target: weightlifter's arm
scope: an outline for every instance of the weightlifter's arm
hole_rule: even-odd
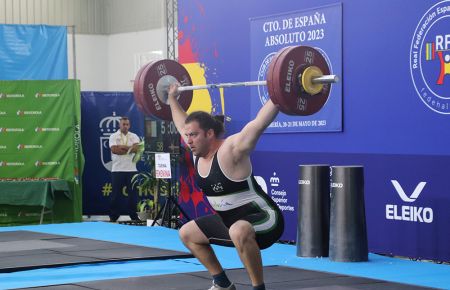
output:
[[[270,124],[275,118],[279,111],[279,108],[269,99],[266,103],[260,110],[257,115],[255,119],[251,121],[238,133],[232,136],[232,145],[233,149],[232,151],[233,157],[238,159],[241,157],[248,156],[255,147],[259,138],[264,131]]]
[[[178,131],[184,139],[184,131],[185,121],[187,117],[187,114],[178,102],[177,97],[180,94],[177,90],[179,86],[179,84],[172,84],[169,89],[168,96],[169,103],[172,115],[172,118]]]

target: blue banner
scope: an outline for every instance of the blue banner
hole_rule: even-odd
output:
[[[337,4],[313,9],[261,17],[251,19],[250,24],[251,50],[251,71],[252,79],[265,80],[270,62],[277,52],[282,48],[288,46],[304,45],[313,47],[320,51],[327,62],[332,74],[342,75],[342,4]],[[280,113],[266,131],[267,133],[296,132],[342,131],[342,82],[332,85],[329,97],[323,108],[317,113],[307,116],[292,116]],[[262,106],[270,97],[266,86],[260,86],[251,90],[251,113],[253,119]]]
[[[350,154],[257,152],[253,156],[254,174],[258,176],[259,181],[283,212],[285,219],[285,230],[281,240],[292,241],[296,239],[298,207],[298,187],[299,165],[304,164],[357,165],[363,165],[365,169],[365,205],[369,248],[370,252],[422,258],[443,261],[450,261],[450,234],[447,223],[450,219],[448,208],[450,201],[447,188],[447,174],[450,170],[450,157],[446,156],[399,155],[379,154]]]
[[[318,120],[326,120],[329,125],[346,112],[335,128],[311,128],[313,122],[298,122],[306,117],[293,117],[303,128],[288,127],[290,120],[286,119],[286,127],[270,128],[279,131],[285,130],[287,134],[263,134],[256,147],[253,160],[254,173],[264,179],[269,193],[283,210],[287,223],[284,240],[296,239],[297,177],[299,164],[364,164],[366,181],[366,212],[370,251],[417,258],[426,258],[444,261],[450,261],[450,234],[444,222],[449,220],[448,208],[450,204],[446,174],[450,169],[450,121],[450,43],[449,39],[450,15],[450,0],[420,1],[397,0],[358,1],[342,0],[337,6],[335,0],[315,0],[297,1],[281,0],[215,1],[179,1],[179,58],[184,63],[197,65],[207,83],[256,80],[265,56],[283,47],[296,44],[265,46],[267,37],[283,41],[286,34],[297,38],[311,30],[304,27],[295,30],[288,27],[307,23],[303,19],[319,14],[320,23],[308,27],[325,30],[324,40],[298,43],[322,49],[330,61],[332,72],[341,77],[341,82],[334,85],[328,102],[314,117],[330,113]],[[252,97],[248,99],[249,87],[224,90],[211,99],[213,104],[224,104],[222,112],[232,119],[226,126],[229,134],[239,132],[261,107],[257,88],[252,88]],[[310,134],[292,134],[286,129],[303,131],[320,129],[341,132]],[[383,17],[389,11],[403,11],[402,17]],[[334,95],[345,88],[345,96],[342,100]],[[342,55],[336,51],[344,47]]]
[[[83,179],[83,215],[107,215],[109,210],[109,196],[112,192],[111,181],[111,152],[109,146],[109,136],[119,129],[119,121],[121,116],[129,116],[131,126],[130,131],[136,134],[142,139],[144,138],[144,115],[138,110],[131,92],[81,92],[82,142],[85,159],[85,167]],[[138,162],[138,168],[143,165],[142,162]],[[122,213],[126,213],[125,207]]]
[[[59,80],[68,78],[67,41],[67,28],[63,26],[33,25],[1,25],[0,26],[0,80]]]
[[[297,219],[297,205],[298,199],[297,197],[298,187],[296,182],[298,174],[297,166],[299,161],[294,154],[284,154],[277,152],[256,152],[252,154],[252,161],[253,173],[258,183],[267,194],[275,201],[282,212],[285,220],[285,227],[284,232],[280,240],[285,241],[296,241]]]

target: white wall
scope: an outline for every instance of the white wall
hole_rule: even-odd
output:
[[[76,71],[77,77],[81,82],[81,91],[108,91],[108,40],[109,36],[105,35],[91,35],[81,34],[75,36],[76,54]],[[73,45],[72,37],[71,33],[68,37],[68,51],[69,73],[69,79],[74,79],[73,64]]]
[[[40,24],[59,25],[76,26],[78,33],[85,34],[109,34],[122,33],[134,31],[141,31],[158,28],[162,27],[165,20],[164,13],[165,5],[165,0],[0,0],[0,23],[5,24]]]
[[[153,30],[130,33],[116,34],[110,35],[108,41],[108,62],[109,66],[108,85],[108,90],[115,91],[132,91],[134,78],[137,72],[139,59],[141,60],[141,65],[149,61],[144,60],[150,58],[156,59],[165,58],[166,52],[166,30],[164,26],[163,28]],[[154,53],[158,51],[163,54]]]
[[[139,60],[144,64],[145,59],[166,58],[166,30],[163,26],[162,28],[144,31],[109,35],[94,35],[76,34],[75,42],[76,46],[76,63],[77,77],[81,82],[81,91],[132,91],[133,87],[133,82]],[[72,35],[69,33],[68,38],[69,78],[73,78],[73,60]],[[163,55],[151,53],[155,51],[161,51]]]
[[[0,23],[13,24],[39,24],[62,25],[68,26],[68,50],[69,78],[74,78],[73,48],[72,29],[76,27],[75,40],[76,76],[81,82],[81,91],[132,91],[133,85],[131,81],[135,78],[137,64],[141,61],[150,59],[161,58],[160,54],[150,53],[154,51],[162,51],[164,58],[167,52],[165,18],[165,5],[163,0],[7,0],[0,0]]]
[[[132,91],[133,84],[131,80],[135,77],[137,62],[147,59],[161,58],[160,54],[153,55],[152,51],[162,51],[165,58],[167,49],[165,19],[165,4],[164,0],[23,0],[0,0],[0,23],[17,24],[35,24],[68,25],[68,48],[69,78],[74,78],[72,29],[74,24],[76,28],[75,39],[76,77],[81,80],[81,91]]]
[[[164,26],[165,20],[165,0],[104,0],[105,7],[106,21],[105,27],[108,34],[113,34],[154,29]]]

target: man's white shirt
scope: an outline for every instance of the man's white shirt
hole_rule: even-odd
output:
[[[137,171],[136,166],[132,161],[134,154],[130,154],[118,155],[111,152],[112,164],[112,172],[124,172]],[[123,145],[132,146],[132,145],[140,142],[140,138],[136,134],[129,132],[125,135],[119,130],[111,135],[110,134],[109,141],[109,146],[110,148],[115,145]]]

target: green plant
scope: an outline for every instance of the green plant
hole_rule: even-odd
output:
[[[151,199],[143,199],[139,201],[137,205],[137,211],[140,212],[152,212],[154,207],[154,201]]]
[[[137,188],[139,190],[139,194],[144,196],[145,198],[141,200],[137,203],[137,212],[151,212],[151,215],[156,215],[158,208],[158,204],[159,196],[157,188],[157,184],[158,182],[154,176],[153,177],[153,172],[141,172],[134,175],[131,182],[133,188]]]

